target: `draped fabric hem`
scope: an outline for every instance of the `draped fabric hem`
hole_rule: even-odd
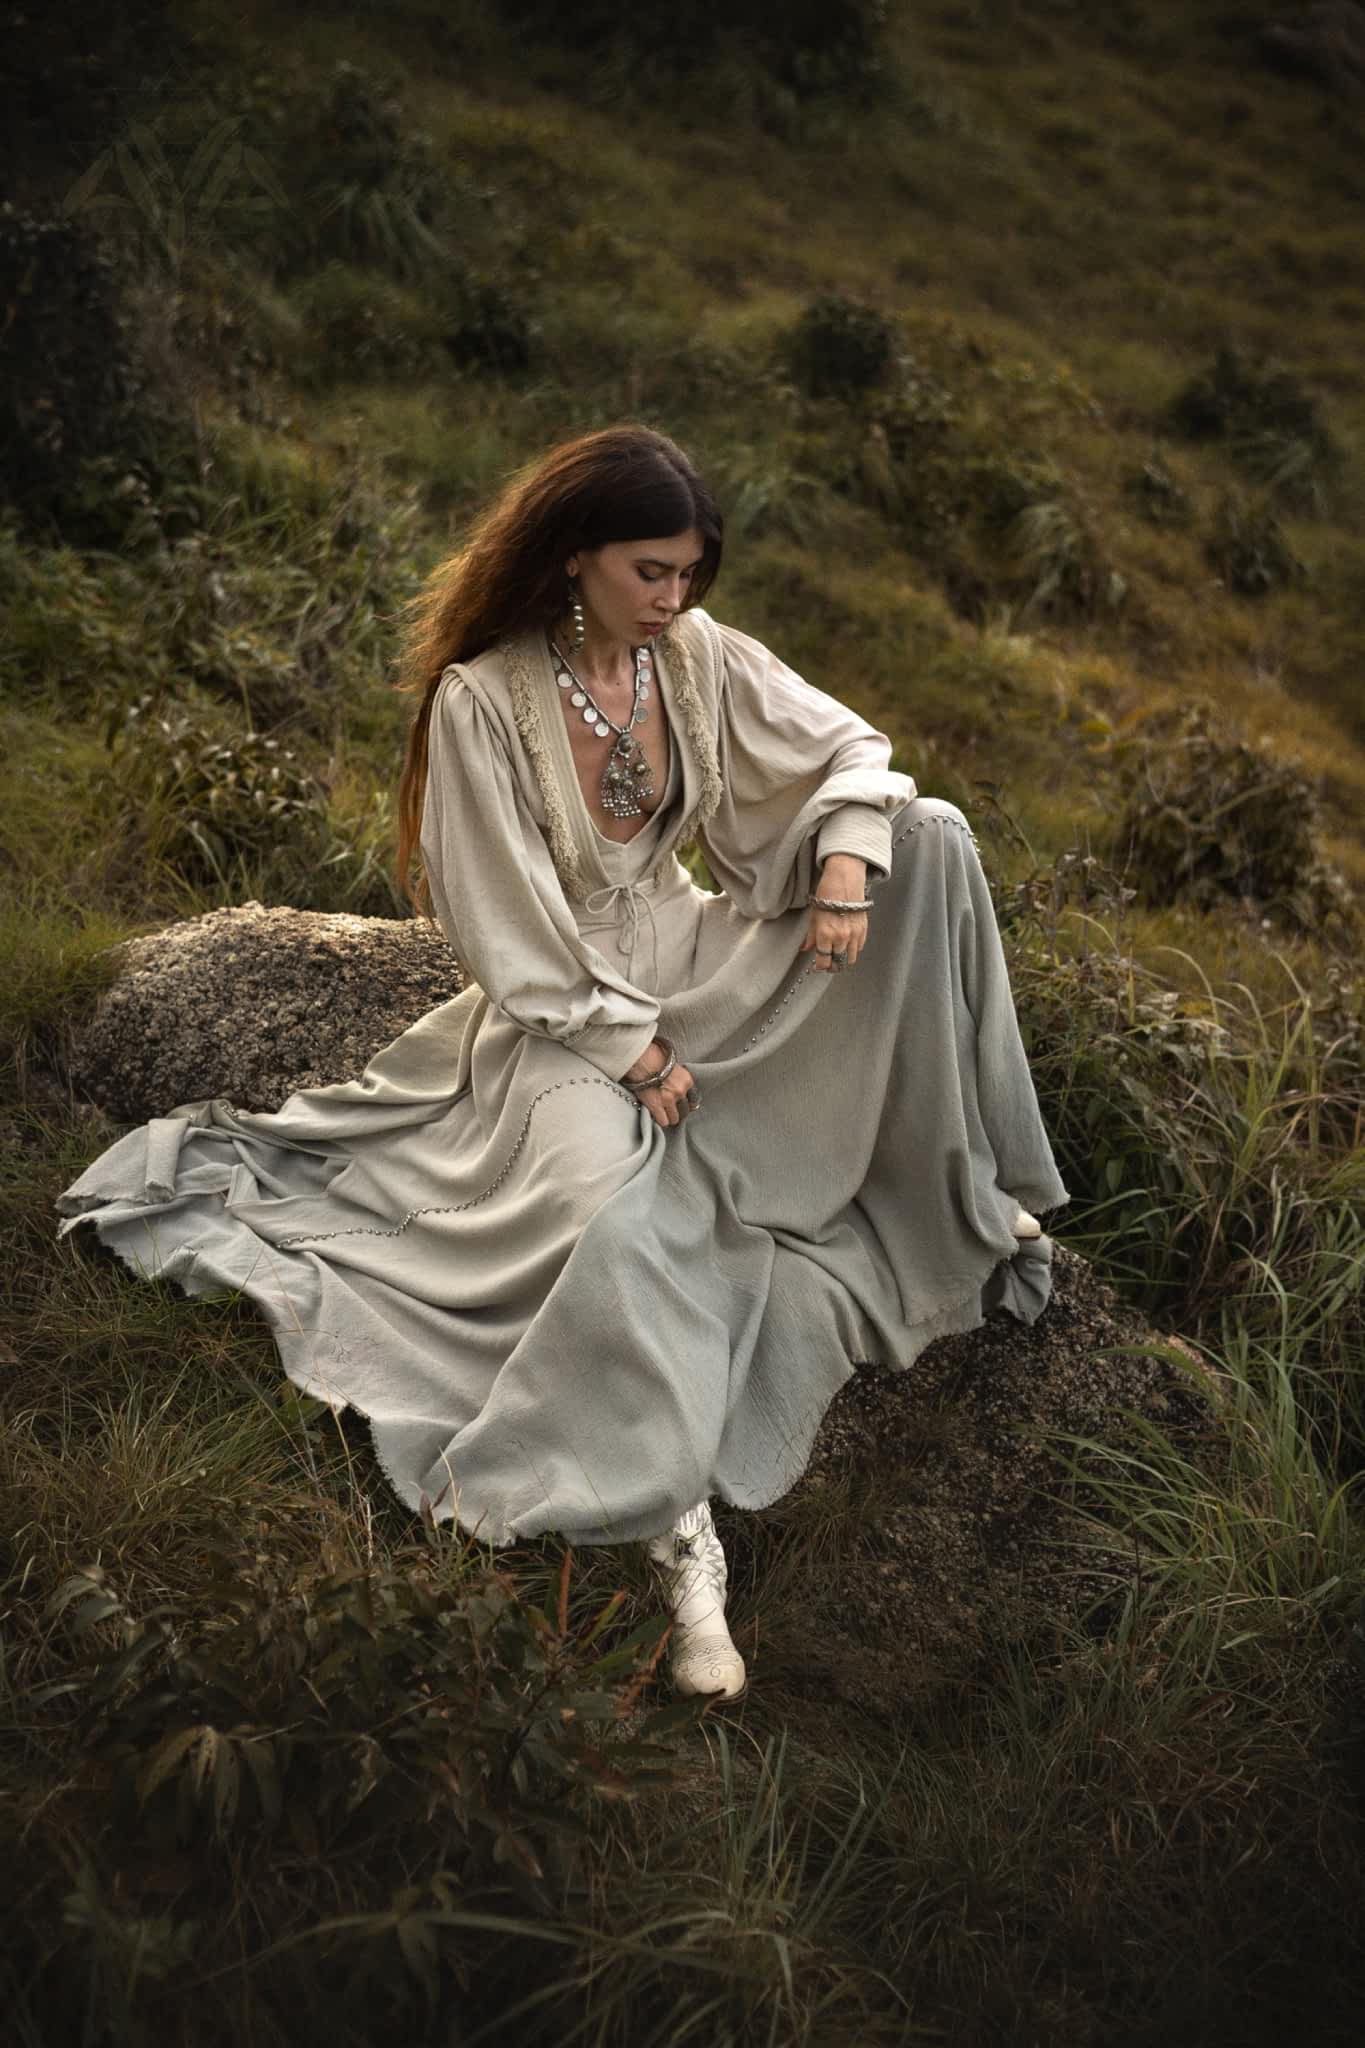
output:
[[[884,1366],[898,1372],[909,1370],[928,1346],[943,1336],[966,1333],[982,1326],[988,1314],[1002,1308],[1026,1325],[1033,1323],[1048,1303],[1051,1280],[1051,1241],[1046,1237],[1021,1241],[1012,1255],[985,1254],[980,1277],[960,1294],[909,1324],[898,1325],[885,1359],[842,1356],[796,1430],[748,1446],[744,1464],[764,1472],[763,1482],[749,1482],[727,1469],[723,1452],[704,1493],[748,1512],[768,1507],[789,1494],[804,1472],[825,1417],[837,1394],[864,1366]],[[271,1330],[285,1375],[301,1391],[340,1414],[349,1408],[367,1422],[376,1462],[405,1507],[440,1522],[451,1522],[492,1549],[507,1548],[547,1533],[504,1528],[488,1536],[489,1509],[459,1494],[459,1476],[452,1469],[445,1495],[435,1499],[384,1450],[379,1434],[385,1419],[376,1404],[341,1395],[315,1367],[312,1332],[293,1314],[246,1283],[230,1281],[200,1264],[198,1244],[184,1240],[169,1259],[150,1263],[117,1237],[123,1226],[136,1220],[137,1210],[106,1223],[101,1212],[111,1206],[106,1198],[91,1194],[61,1197],[59,1237],[89,1222],[101,1243],[138,1279],[174,1283],[187,1296],[246,1300]],[[670,1523],[645,1528],[620,1523],[561,1531],[569,1541],[590,1547],[646,1540]],[[272,1252],[277,1248],[242,1223],[232,1233]],[[149,1218],[181,1203],[146,1203]]]
[[[1030,1326],[1046,1308],[1051,1292],[1052,1241],[1046,1236],[1020,1242],[1013,1254],[985,1253],[980,1277],[961,1293],[910,1323],[897,1326],[885,1358],[851,1357],[845,1352],[832,1360],[822,1391],[796,1427],[748,1441],[744,1463],[764,1474],[762,1481],[747,1482],[728,1466],[723,1450],[699,1497],[716,1498],[748,1512],[766,1508],[786,1496],[803,1475],[827,1412],[840,1391],[863,1367],[882,1366],[899,1373],[911,1369],[924,1351],[942,1337],[968,1333],[983,1326],[988,1315],[1001,1311]],[[459,1475],[451,1468],[449,1489],[439,1501],[392,1469],[376,1439],[375,1453],[391,1482],[413,1512],[431,1512],[437,1521],[452,1521],[494,1549],[536,1540],[548,1531],[541,1527],[522,1529],[505,1523],[495,1536],[487,1533],[496,1510],[459,1488]],[[591,1547],[647,1540],[672,1524],[624,1516],[608,1524],[558,1529],[569,1541]]]

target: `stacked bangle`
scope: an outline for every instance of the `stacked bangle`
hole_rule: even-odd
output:
[[[637,1093],[647,1088],[657,1085],[670,1074],[677,1063],[676,1049],[671,1041],[660,1034],[656,1034],[656,1041],[665,1048],[667,1056],[665,1064],[657,1071],[637,1081],[631,1081],[623,1078],[622,1085]]]

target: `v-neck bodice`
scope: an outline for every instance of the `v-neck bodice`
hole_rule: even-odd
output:
[[[591,814],[579,777],[550,658],[543,640],[535,650],[535,670],[542,714],[548,724],[550,751],[557,766],[567,824],[579,846],[588,877],[595,871],[602,884],[633,880],[658,863],[662,843],[671,825],[675,829],[688,802],[690,780],[671,675],[664,649],[656,649],[654,666],[655,688],[653,707],[656,716],[668,721],[668,765],[662,798],[648,819],[627,842],[612,839],[602,832]]]

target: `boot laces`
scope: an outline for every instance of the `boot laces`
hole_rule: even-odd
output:
[[[672,1567],[677,1576],[676,1584],[678,1597],[705,1590],[723,1608],[727,1592],[727,1569],[723,1548],[714,1528],[707,1504],[703,1502],[679,1519],[672,1531]]]

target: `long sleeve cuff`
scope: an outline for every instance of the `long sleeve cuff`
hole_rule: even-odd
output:
[[[844,853],[861,859],[882,875],[889,873],[891,866],[891,821],[886,812],[856,803],[843,806],[833,811],[822,821],[816,839],[816,863],[823,863],[831,854]]]
[[[586,1059],[611,1079],[619,1080],[639,1059],[657,1034],[657,1020],[641,1033],[641,1027],[635,1023],[592,1022],[575,1032],[564,1032],[562,1042]]]

